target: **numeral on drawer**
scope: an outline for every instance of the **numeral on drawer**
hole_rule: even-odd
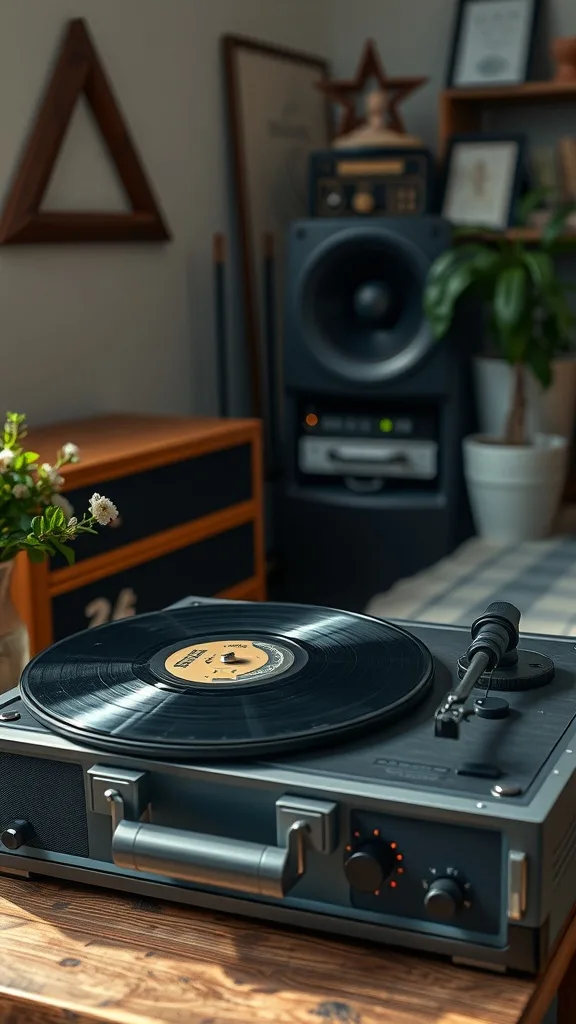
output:
[[[114,605],[107,597],[100,597],[93,600],[84,608],[85,615],[88,620],[88,628],[95,628],[111,621],[116,621],[136,615],[137,594],[130,588],[122,588]]]

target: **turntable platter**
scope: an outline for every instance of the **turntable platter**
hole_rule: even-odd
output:
[[[33,659],[22,674],[21,697],[33,716],[55,732],[99,749],[159,757],[250,757],[340,741],[403,716],[426,696],[433,682],[433,659],[424,644],[400,628],[366,616],[315,607],[293,605],[224,603],[171,610],[123,620],[66,638]]]

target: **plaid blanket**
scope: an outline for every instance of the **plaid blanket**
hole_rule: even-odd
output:
[[[473,538],[431,568],[398,583],[385,593],[374,597],[366,608],[367,613],[380,618],[419,621],[470,626],[473,621],[494,600],[510,601],[522,611],[521,630],[526,633],[576,635],[576,508],[564,510],[559,521],[556,534],[549,539],[510,546]]]

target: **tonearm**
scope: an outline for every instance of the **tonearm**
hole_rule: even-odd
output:
[[[506,602],[496,602],[491,604],[481,616],[475,620],[471,628],[472,641],[466,653],[468,666],[462,678],[455,688],[447,694],[435,715],[435,735],[444,738],[458,739],[460,724],[467,713],[466,703],[475,685],[482,676],[491,672],[501,664],[510,664],[517,660],[517,649],[519,638],[519,626],[521,614],[515,606]]]

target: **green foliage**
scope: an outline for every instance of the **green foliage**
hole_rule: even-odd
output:
[[[556,275],[553,257],[554,249],[566,227],[567,218],[576,208],[573,204],[564,204],[554,211],[537,247],[529,247],[521,242],[506,238],[505,232],[483,241],[458,243],[459,236],[472,234],[471,229],[455,232],[455,246],[437,259],[430,269],[424,293],[424,309],[435,339],[444,337],[452,324],[458,304],[466,294],[474,293],[482,297],[488,308],[490,329],[493,340],[503,356],[511,365],[528,367],[544,387],[548,387],[552,377],[551,364],[555,357],[574,348],[576,319],[567,300],[568,286],[563,285]],[[544,194],[540,189],[525,196],[518,208],[518,222],[525,225],[531,212],[540,205]],[[480,228],[472,232],[482,237]]]
[[[73,511],[67,500],[60,492],[64,480],[59,471],[66,466],[79,461],[78,449],[73,443],[66,443],[59,451],[54,465],[38,464],[38,453],[24,450],[22,443],[27,434],[25,415],[8,412],[1,435],[0,464],[0,562],[11,560],[20,551],[25,550],[31,562],[41,562],[59,552],[70,565],[74,560],[74,551],[70,544],[79,535],[85,533],[97,533],[93,526],[99,521],[103,523],[117,516],[116,508],[106,499],[94,494],[91,504],[91,509],[80,518],[72,515]],[[113,513],[102,512],[102,503],[109,505]],[[101,503],[98,508],[92,504],[97,497]]]

